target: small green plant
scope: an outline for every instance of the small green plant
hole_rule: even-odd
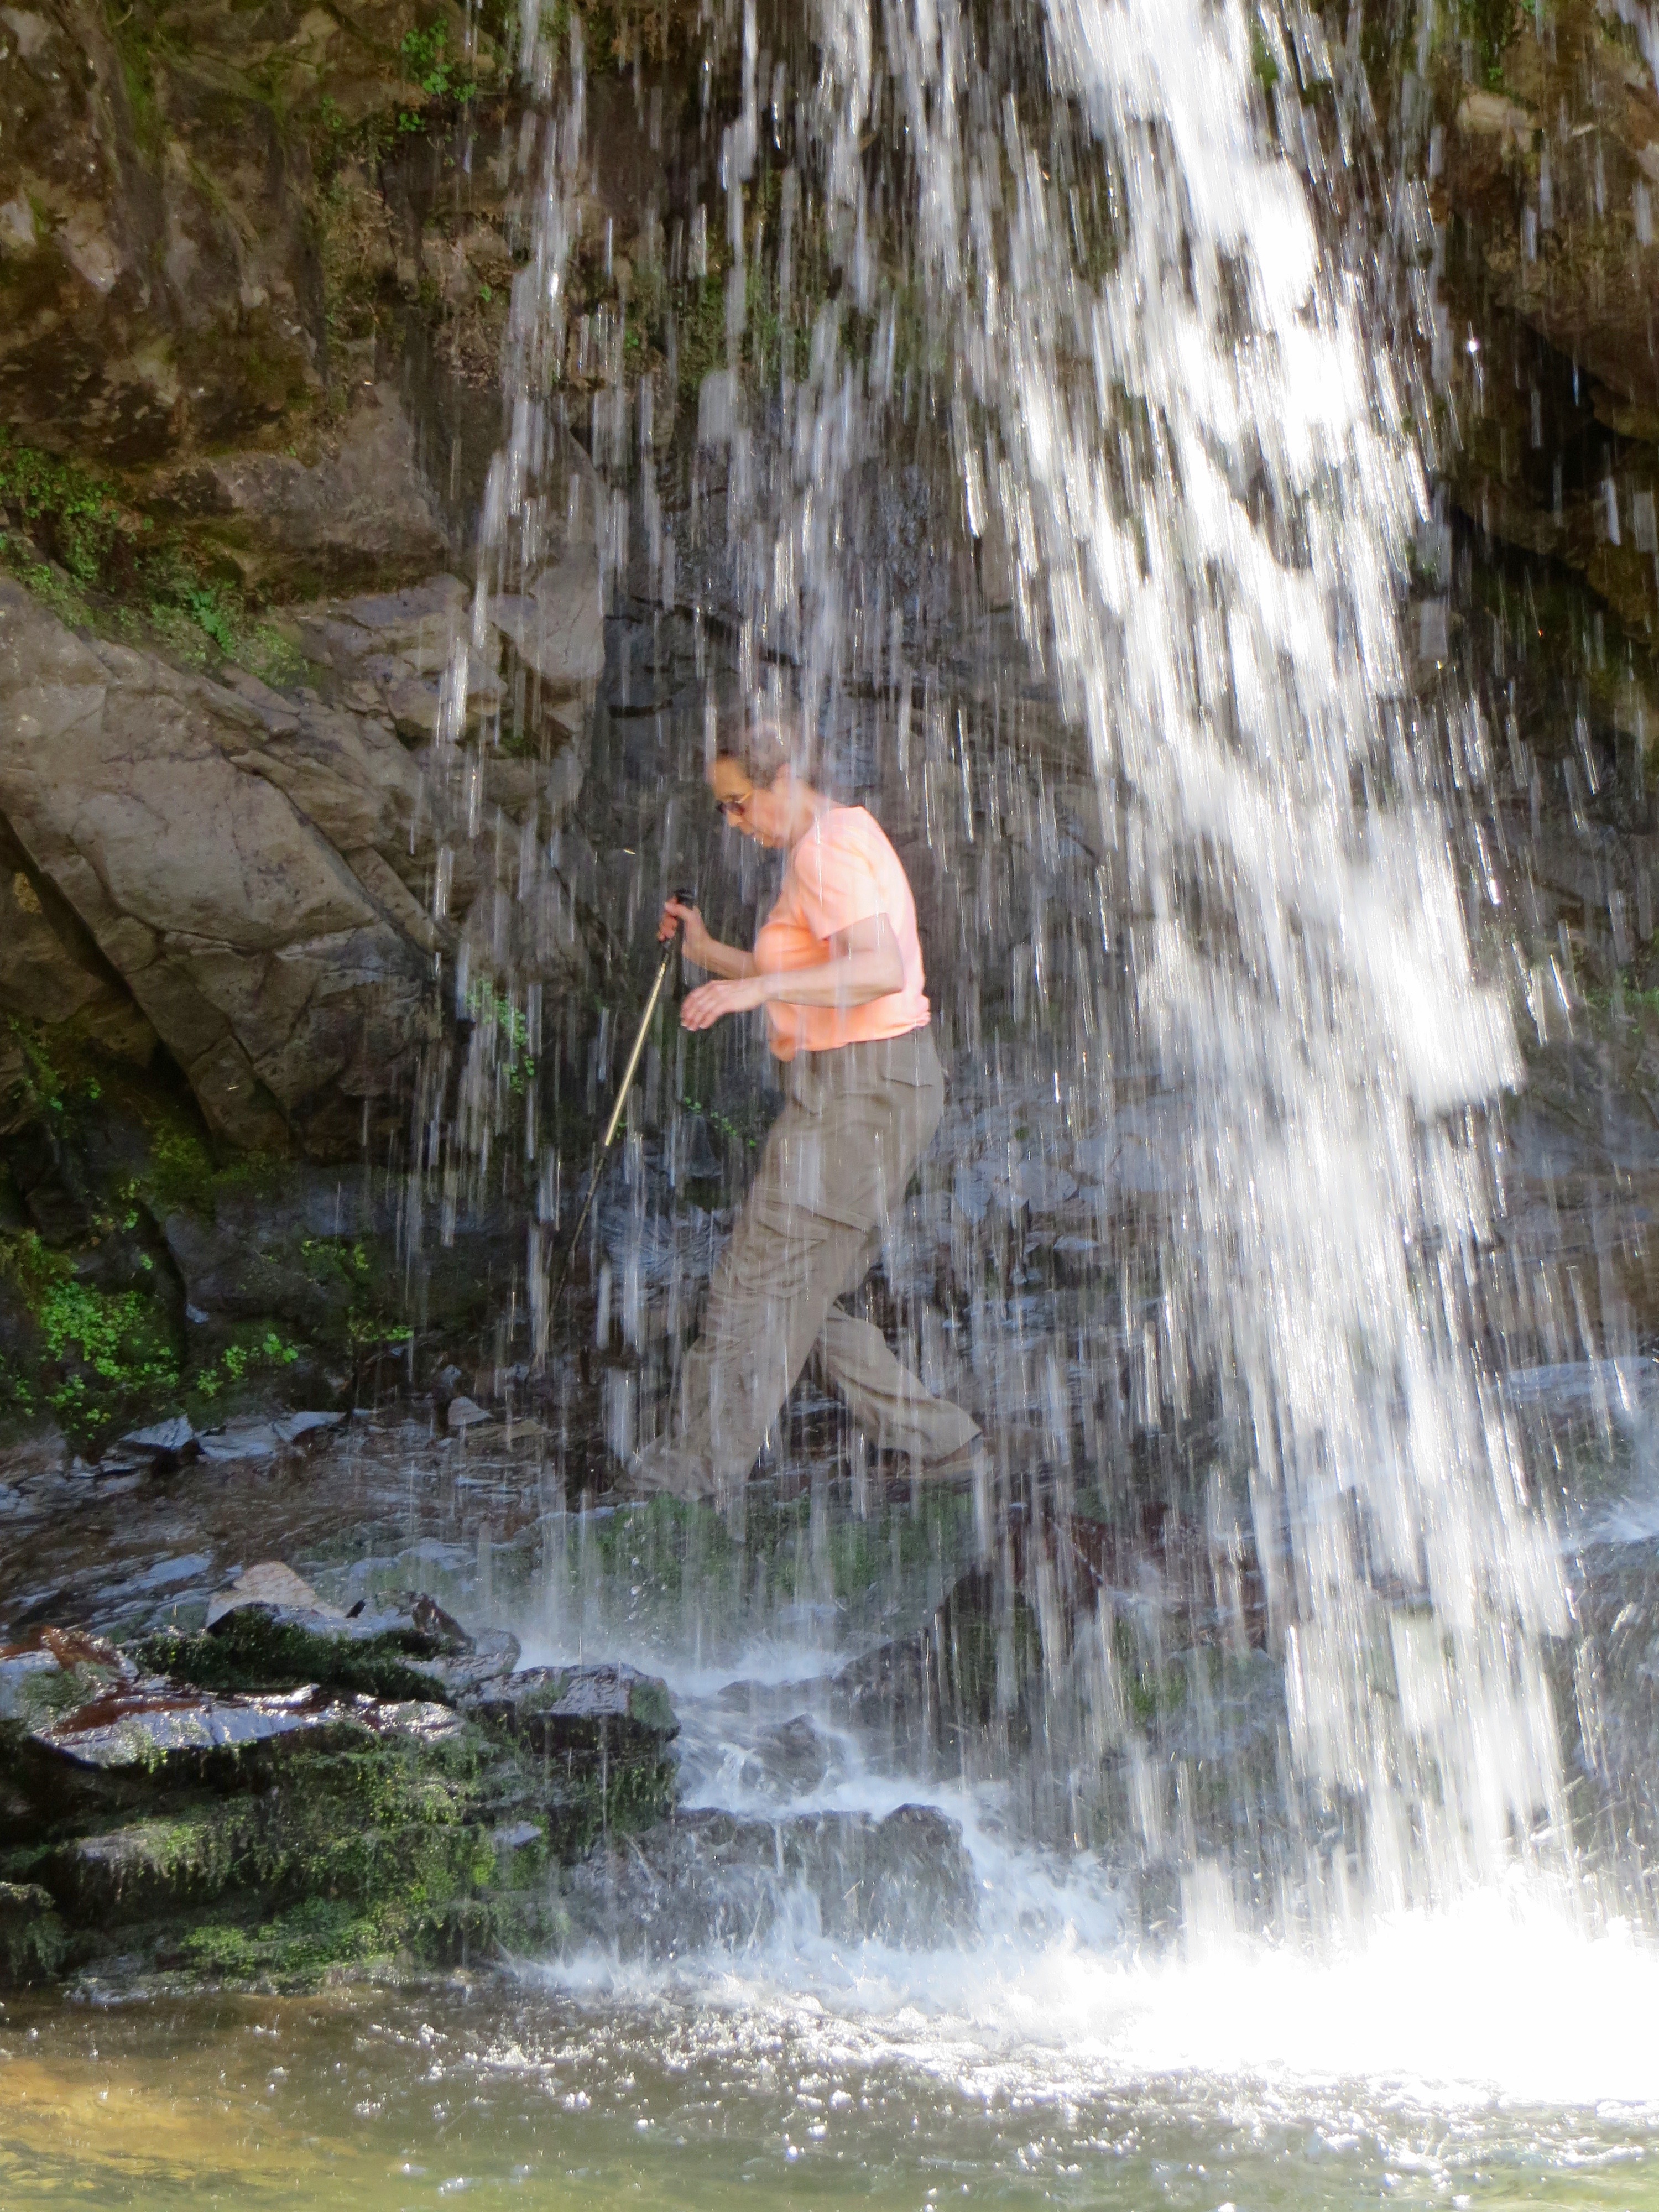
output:
[[[400,50],[406,76],[431,97],[442,97],[450,90],[450,79],[446,53],[447,29],[441,22],[423,29],[412,29],[404,34]]]
[[[233,584],[205,573],[201,560],[176,532],[155,531],[149,518],[130,507],[116,482],[99,471],[20,442],[11,431],[0,426],[0,562],[70,623],[87,623],[94,612],[87,594],[104,594],[117,628],[149,629],[186,659],[242,658],[260,672],[290,680],[301,657],[279,634],[252,624],[243,596]]]
[[[754,1150],[758,1149],[760,1140],[757,1136],[748,1133],[726,1115],[687,1096],[679,1102],[684,1110],[703,1116],[710,1125],[738,1146]]]
[[[1471,40],[1478,52],[1485,81],[1491,88],[1497,88],[1502,84],[1504,55],[1518,29],[1519,0],[1461,0],[1457,18],[1462,34]]]
[[[1252,70],[1263,90],[1270,93],[1278,82],[1280,72],[1259,20],[1252,21],[1250,33]]]
[[[191,1388],[196,1395],[211,1403],[227,1386],[238,1383],[252,1373],[291,1366],[301,1357],[299,1347],[284,1340],[275,1330],[267,1330],[252,1340],[226,1346],[216,1364],[192,1379]]]
[[[96,1430],[118,1413],[144,1406],[176,1390],[179,1380],[178,1358],[166,1334],[163,1317],[148,1296],[137,1291],[100,1291],[76,1277],[70,1258],[46,1246],[37,1232],[26,1230],[0,1238],[0,1274],[15,1285],[38,1328],[45,1370],[41,1381],[45,1402],[72,1428]],[[9,1394],[15,1411],[33,1412],[36,1395],[15,1389]]]
[[[507,1052],[509,1087],[515,1095],[522,1095],[534,1081],[537,1063],[528,1051],[529,1027],[526,1015],[485,981],[473,983],[467,999],[468,1012],[474,1022],[492,1018]]]
[[[447,51],[447,27],[441,23],[406,32],[399,49],[405,77],[432,103],[467,102],[476,95],[477,85],[471,75],[453,62]],[[411,109],[399,112],[396,126],[400,134],[416,133],[426,126],[426,116]]]
[[[100,584],[112,567],[131,559],[149,524],[128,507],[112,481],[82,465],[20,443],[10,430],[0,425],[0,506],[12,510],[79,584]]]
[[[235,651],[236,637],[228,602],[222,587],[208,584],[193,584],[186,586],[181,594],[182,604],[188,613],[228,658]]]

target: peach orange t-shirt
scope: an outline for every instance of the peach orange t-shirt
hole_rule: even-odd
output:
[[[930,1017],[913,896],[902,865],[879,825],[864,807],[826,808],[790,851],[779,896],[757,937],[753,955],[759,973],[780,972],[821,964],[834,957],[828,940],[836,933],[878,915],[885,915],[900,951],[903,978],[901,990],[860,1006],[842,1008],[771,1001],[766,1006],[771,1051],[780,1060],[791,1060],[798,1050],[814,1052],[901,1036],[927,1025]]]

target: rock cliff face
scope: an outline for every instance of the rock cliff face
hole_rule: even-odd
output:
[[[1431,62],[1431,203],[1444,273],[1445,332],[1455,418],[1448,453],[1448,490],[1475,539],[1483,575],[1468,581],[1487,630],[1483,654],[1547,712],[1549,685],[1571,673],[1593,727],[1625,763],[1626,827],[1647,825],[1634,762],[1655,738],[1654,618],[1659,609],[1654,496],[1659,483],[1659,371],[1653,325],[1659,266],[1652,204],[1659,185],[1659,100],[1650,62],[1614,9],[1569,0],[1539,16],[1520,8],[1492,9],[1482,39],[1446,41]],[[1489,628],[1493,616],[1512,635],[1499,645]]]
[[[541,568],[473,631],[471,545],[486,466],[501,434],[499,365],[510,286],[528,251],[524,140],[501,13],[381,4],[349,10],[56,1],[0,15],[0,1118],[9,1130],[0,1314],[0,1414],[91,1424],[248,1369],[260,1386],[344,1387],[362,1357],[494,1294],[508,1216],[453,1266],[410,1260],[394,1185],[426,1101],[453,1099],[480,1026],[532,1046],[524,1016],[489,989],[506,956],[556,1006],[613,951],[592,853],[575,826],[595,690],[606,669],[596,477],[575,438],[550,459],[564,523]],[[661,377],[661,214],[694,87],[662,93],[683,11],[588,10],[596,190],[572,274],[576,307],[634,289],[642,374]],[[563,838],[564,871],[536,902],[516,897],[525,844]],[[468,679],[464,726],[442,726],[441,696],[459,651]],[[574,350],[568,382],[577,410],[599,370]]]

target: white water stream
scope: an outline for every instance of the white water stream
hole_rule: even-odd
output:
[[[1526,1503],[1516,1444],[1462,1340],[1458,1290],[1491,1217],[1493,1177],[1478,1122],[1465,1118],[1517,1079],[1520,1064],[1504,998],[1474,977],[1445,825],[1423,781],[1419,749],[1437,740],[1401,664],[1399,604],[1408,535],[1427,508],[1422,475],[1358,279],[1322,254],[1303,177],[1265,138],[1245,10],[1194,0],[1052,0],[1043,16],[1048,76],[1079,163],[1092,155],[1110,179],[1113,267],[1091,283],[1040,143],[975,79],[965,28],[948,2],[889,15],[916,155],[922,252],[963,385],[956,442],[971,527],[994,506],[1017,564],[1026,644],[1086,732],[1133,914],[1132,970],[1146,1044],[1194,1102],[1159,1346],[1177,1406],[1192,1369],[1218,1370],[1248,1455],[1256,1540],[1286,1661],[1292,1743],[1303,1773],[1364,1802],[1371,1895],[1385,1910],[1493,1876],[1537,1821],[1560,1818],[1554,1727],[1538,1647],[1566,1624],[1548,1531]],[[1320,67],[1317,23],[1292,15],[1308,76]],[[1468,708],[1444,735],[1478,761],[1480,732]],[[1390,1581],[1419,1595],[1409,1613],[1379,1600]],[[998,116],[996,137],[962,131],[973,112]]]

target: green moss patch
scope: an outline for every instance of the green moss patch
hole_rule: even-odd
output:
[[[36,1884],[0,1881],[0,1974],[9,1985],[22,1986],[55,1978],[70,1949],[68,1935],[48,1893]]]
[[[245,1606],[222,1618],[212,1631],[190,1636],[170,1632],[145,1640],[134,1655],[147,1669],[204,1688],[224,1692],[292,1688],[310,1682],[331,1689],[392,1699],[422,1699],[442,1696],[441,1680],[409,1655],[406,1638],[396,1630],[367,1638],[319,1632],[256,1606]]]
[[[116,477],[91,465],[29,446],[0,425],[0,564],[71,623],[149,640],[186,662],[207,665],[233,660],[275,682],[293,681],[304,673],[304,659],[283,635],[263,620],[236,579],[177,526],[160,526],[135,505]]]

